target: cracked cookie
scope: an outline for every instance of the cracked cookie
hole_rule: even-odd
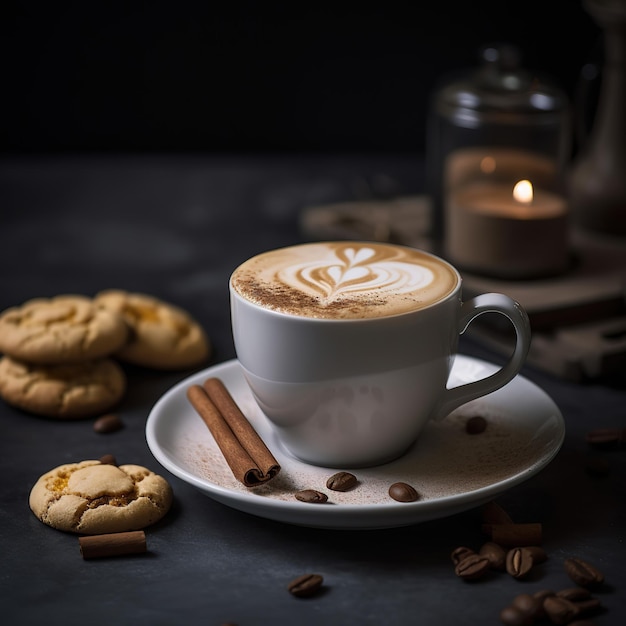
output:
[[[165,370],[183,369],[197,366],[207,359],[210,353],[210,343],[202,327],[185,311],[174,305],[149,295],[118,290],[107,290],[97,294],[94,300],[97,306],[123,317],[130,330],[129,340],[115,355],[118,359],[140,366]]]
[[[0,360],[0,396],[9,404],[31,413],[61,419],[75,419],[94,415],[108,410],[117,404],[122,398],[127,386],[126,376],[120,365],[108,357],[78,364],[44,365],[29,364],[4,355]]]
[[[76,363],[107,356],[116,351],[126,342],[128,331],[123,319],[111,311],[96,306],[91,299],[83,295],[58,295],[52,298],[36,298],[14,307],[7,309],[0,314],[0,352],[12,357],[29,363],[46,364]]]
[[[97,460],[85,460],[81,462],[61,465],[42,475],[32,487],[29,498],[29,505],[32,511],[43,523],[59,530],[92,535],[139,530],[160,520],[170,508],[173,498],[173,492],[168,482],[162,477],[142,466],[104,464]]]

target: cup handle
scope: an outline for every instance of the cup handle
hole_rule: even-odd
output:
[[[463,404],[482,396],[486,395],[502,387],[512,380],[520,371],[525,361],[530,347],[531,335],[531,329],[528,315],[518,302],[503,294],[495,293],[486,293],[470,299],[462,304],[459,322],[459,333],[463,334],[471,322],[480,315],[487,312],[495,312],[506,316],[514,327],[516,334],[516,342],[512,355],[506,364],[494,374],[474,382],[447,389],[435,415],[435,419],[441,419]]]

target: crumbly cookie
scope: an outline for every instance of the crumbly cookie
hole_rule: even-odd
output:
[[[29,505],[34,514],[44,523],[59,530],[87,534],[101,534],[139,530],[160,520],[170,508],[173,498],[172,489],[166,480],[145,467],[134,465],[120,465],[104,464],[97,460],[86,460],[81,462],[61,465],[41,476],[32,488],[29,498]]]
[[[69,294],[48,298],[32,299],[19,306],[9,308],[0,314],[0,352],[20,360],[31,363],[46,364],[76,363],[107,356],[118,350],[126,342],[128,330],[122,318],[109,310],[97,307],[89,297]]]
[[[4,355],[0,360],[0,395],[7,403],[34,414],[61,419],[76,419],[101,413],[115,406],[122,398],[127,386],[126,376],[120,365],[108,357],[78,364],[46,365],[28,364]]]
[[[185,311],[169,303],[145,294],[127,292],[120,290],[109,290],[98,293],[94,300],[99,307],[123,316],[130,328],[130,337],[127,343],[115,354],[117,358],[136,365],[165,370],[183,369],[196,366],[208,358],[210,351],[210,343],[202,327]]]

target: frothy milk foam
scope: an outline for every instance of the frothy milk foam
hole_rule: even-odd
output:
[[[448,296],[458,285],[459,275],[446,263],[428,254],[412,248],[379,243],[343,241],[302,244],[262,253],[246,261],[233,272],[230,283],[238,294],[262,307],[297,316],[330,319],[361,319],[394,315],[423,308]]]

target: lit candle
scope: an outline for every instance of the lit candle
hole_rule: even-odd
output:
[[[534,189],[531,181],[523,179],[514,185],[492,181],[470,183],[451,194],[449,200],[446,239],[446,255],[463,269],[508,278],[530,278],[559,273],[568,267],[568,231],[567,226],[568,208],[564,197],[552,192]]]

